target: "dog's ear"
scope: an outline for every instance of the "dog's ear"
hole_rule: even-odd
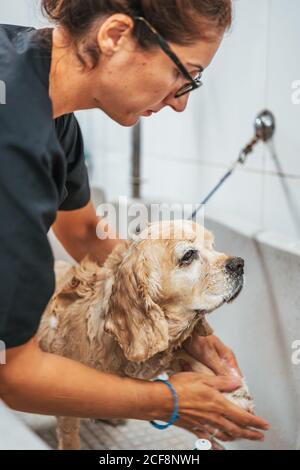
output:
[[[148,258],[136,255],[131,252],[124,261],[115,274],[115,278],[110,297],[106,314],[106,319],[104,328],[106,332],[115,338],[118,342],[128,360],[134,362],[144,362],[159,352],[166,350],[169,343],[168,324],[166,319],[164,313],[157,303],[157,297],[160,287],[160,283],[153,272],[153,265]],[[148,269],[152,265],[152,272]]]
[[[93,292],[94,288],[99,276],[97,275],[98,271],[95,263],[87,256],[81,263],[80,265],[66,267],[66,263],[57,262],[55,266],[56,282],[56,291],[53,298],[57,300],[61,306],[61,307],[65,309],[74,304],[77,300],[81,300],[84,298],[88,298],[91,292]]]

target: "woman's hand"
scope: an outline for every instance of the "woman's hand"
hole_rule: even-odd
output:
[[[184,349],[195,359],[203,364],[213,371],[217,375],[223,376],[225,375],[238,376],[242,377],[242,373],[239,367],[235,356],[232,350],[225,346],[219,338],[213,335],[205,337],[202,337],[198,335],[193,335],[184,345]],[[187,363],[183,367],[185,371],[190,371],[191,369]]]
[[[205,438],[210,439],[212,435],[217,439],[224,441],[231,441],[237,439],[245,439],[263,441],[265,436],[260,430],[265,431],[269,429],[269,425],[265,420],[250,413],[233,404],[223,396],[221,392],[232,392],[240,386],[241,382],[239,378],[227,377],[218,377],[208,376],[192,372],[182,372],[171,377],[170,381],[174,387],[178,395],[179,403],[179,414],[180,418],[176,425],[192,432],[200,438]]]
[[[147,420],[161,419],[167,422],[172,414],[174,404],[172,395],[165,384],[121,377],[100,372],[68,359],[51,354],[46,354],[39,349],[35,339],[22,346],[7,351],[7,364],[0,369],[0,397],[13,409],[32,413],[63,416],[76,416],[86,418],[102,417],[102,419],[123,418]],[[212,434],[218,439],[224,440],[241,438],[257,440],[263,439],[263,434],[259,431],[268,429],[268,424],[263,420],[235,406],[219,392],[232,392],[242,384],[240,378],[207,376],[192,372],[181,372],[170,379],[178,395],[180,420],[176,424],[189,430],[200,437],[208,437]]]

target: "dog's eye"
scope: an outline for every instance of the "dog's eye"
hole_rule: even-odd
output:
[[[183,265],[188,265],[192,263],[195,259],[198,259],[198,251],[196,250],[190,250],[181,258],[180,263],[181,267]]]

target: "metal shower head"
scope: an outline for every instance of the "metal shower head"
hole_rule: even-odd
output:
[[[267,110],[262,111],[257,117],[255,121],[255,129],[256,137],[264,142],[266,142],[273,138],[276,128],[276,123],[274,115],[269,111]]]
[[[244,165],[246,162],[248,157],[253,151],[258,142],[262,141],[266,143],[270,141],[275,133],[276,127],[276,121],[273,113],[267,110],[263,110],[256,118],[255,123],[255,135],[253,139],[244,147],[240,153],[238,160],[234,162],[227,172],[214,188],[210,192],[207,197],[203,200],[201,204],[192,214],[191,219],[194,219],[198,212],[200,208],[208,202],[217,191],[225,182],[232,174],[239,164]]]

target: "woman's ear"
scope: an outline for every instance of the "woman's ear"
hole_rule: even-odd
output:
[[[151,276],[149,276],[148,263],[144,258],[139,260],[131,260],[136,256],[132,253],[125,263],[122,264],[116,274],[111,296],[109,302],[104,328],[106,333],[114,337],[118,342],[128,360],[137,363],[144,362],[156,354],[168,348],[169,340],[168,324],[163,311],[155,301],[150,293],[152,290],[149,284],[151,281]]]
[[[128,40],[132,41],[132,34],[134,27],[134,23],[133,19],[129,16],[121,13],[117,13],[110,16],[102,23],[98,32],[97,39],[102,54],[110,56],[119,50],[123,43]]]

